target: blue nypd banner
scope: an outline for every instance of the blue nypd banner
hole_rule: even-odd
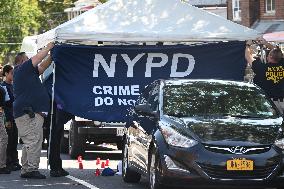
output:
[[[136,99],[145,86],[157,79],[178,78],[188,78],[205,79],[209,78],[235,80],[243,80],[244,72],[246,65],[244,57],[244,50],[245,46],[244,42],[229,42],[227,43],[215,43],[190,46],[183,45],[167,46],[92,46],[58,45],[54,47],[52,55],[56,65],[55,97],[57,103],[61,105],[64,110],[78,116],[89,119],[101,121],[125,121],[128,108],[135,104]]]

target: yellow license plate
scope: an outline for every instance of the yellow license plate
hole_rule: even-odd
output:
[[[253,162],[252,160],[248,160],[244,158],[240,158],[240,159],[227,160],[227,170],[229,171],[233,170],[231,171],[252,171],[253,169]]]

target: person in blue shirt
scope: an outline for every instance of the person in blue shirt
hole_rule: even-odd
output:
[[[5,102],[4,110],[6,121],[6,131],[8,135],[7,156],[7,165],[11,171],[16,171],[21,169],[21,165],[19,163],[17,147],[18,143],[18,131],[14,120],[13,113],[13,100],[14,102],[13,87],[12,83],[13,81],[13,67],[8,64],[3,67],[2,73],[4,78],[4,79],[1,85],[6,87],[9,98],[9,100]]]
[[[44,120],[44,116],[50,109],[50,101],[49,96],[39,77],[48,67],[52,62],[51,58],[48,54],[55,44],[49,43],[46,47],[39,51],[36,55],[29,59],[24,52],[18,53],[15,59],[15,63],[13,80],[14,82],[13,89],[14,93],[13,114],[18,131],[18,136],[22,139],[23,143],[21,163],[22,167],[20,176],[24,178],[45,179],[47,177],[38,171],[42,146],[43,134],[43,130],[42,128]]]

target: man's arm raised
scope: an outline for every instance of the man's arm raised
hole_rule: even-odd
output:
[[[247,61],[251,66],[253,64],[251,63],[255,60],[251,51],[250,44],[247,44],[246,46],[245,53],[245,57]]]
[[[33,66],[35,67],[40,63],[41,63],[43,59],[47,56],[49,51],[54,47],[54,44],[52,43],[48,43],[46,47],[39,51],[36,55],[31,58]]]
[[[52,62],[51,55],[47,55],[49,56],[43,61],[38,66],[39,75],[41,75],[49,66]]]

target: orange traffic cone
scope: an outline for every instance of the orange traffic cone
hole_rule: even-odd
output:
[[[96,165],[99,165],[100,164],[100,160],[99,156],[96,160]]]
[[[79,169],[83,169],[82,156],[78,156],[77,160],[78,160],[79,165]]]
[[[105,166],[105,162],[102,162],[101,164],[101,168],[103,168],[104,170]]]
[[[109,159],[106,159],[105,166],[109,166]]]
[[[100,176],[100,170],[97,168],[95,172],[95,176]]]

